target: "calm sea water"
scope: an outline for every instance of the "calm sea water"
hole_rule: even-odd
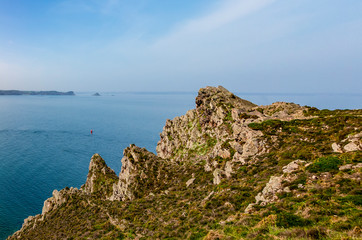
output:
[[[75,96],[0,96],[0,226],[0,239],[4,239],[22,226],[24,218],[41,213],[44,200],[50,197],[54,189],[61,189],[67,186],[79,187],[85,183],[90,159],[94,153],[99,153],[106,161],[108,165],[118,173],[121,167],[122,150],[132,143],[154,152],[160,133],[167,118],[183,115],[187,110],[194,108],[194,99],[197,93],[112,93],[106,93],[99,97],[94,97],[89,93],[80,93]],[[340,108],[361,108],[362,95],[327,95],[243,94],[238,95],[255,103],[265,105],[277,101],[288,101],[323,108],[335,109]],[[93,128],[93,135],[89,133]]]

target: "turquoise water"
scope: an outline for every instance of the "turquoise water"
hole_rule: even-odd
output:
[[[182,94],[172,93],[124,93],[104,94],[100,97],[92,97],[90,93],[79,94],[75,96],[0,96],[0,239],[4,239],[22,226],[24,218],[41,213],[44,200],[50,197],[54,189],[61,189],[67,186],[79,187],[85,183],[90,159],[94,153],[99,153],[106,161],[108,165],[118,173],[121,167],[122,150],[132,143],[154,152],[160,133],[167,118],[183,115],[188,110],[194,108],[194,99],[197,93],[186,93]],[[362,95],[321,95],[249,94],[237,94],[257,104],[269,104],[275,101],[289,101],[321,108],[361,108]],[[91,128],[94,132],[91,136],[90,132]]]
[[[95,97],[84,95],[73,96],[0,96],[0,103],[0,239],[4,239],[22,226],[24,217],[41,213],[44,200],[50,197],[54,189],[61,189],[67,186],[79,187],[85,183],[90,159],[94,153],[99,153],[106,161],[108,165],[118,173],[121,167],[122,150],[132,143],[155,152],[155,148],[166,119],[175,117],[194,107],[194,95],[142,94],[120,94]],[[93,128],[93,136],[89,133]]]

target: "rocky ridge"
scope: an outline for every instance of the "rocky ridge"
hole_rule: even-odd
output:
[[[361,110],[324,111],[291,103],[278,102],[267,106],[259,106],[238,97],[221,86],[200,89],[196,102],[196,109],[188,111],[186,115],[166,121],[156,149],[157,155],[131,144],[123,153],[121,173],[118,177],[97,153],[92,157],[86,182],[80,189],[68,188],[59,191],[55,190],[52,197],[45,201],[42,214],[26,219],[22,228],[8,239],[32,239],[40,237],[104,239],[161,239],[165,238],[212,239],[248,239],[260,236],[278,238],[319,238],[323,236],[361,236],[360,220],[361,170]],[[273,235],[271,228],[291,229]],[[328,231],[321,226],[326,226],[326,220],[331,226]],[[75,221],[70,226],[66,221]],[[325,211],[332,209],[331,214]],[[64,227],[59,226],[63,221]]]

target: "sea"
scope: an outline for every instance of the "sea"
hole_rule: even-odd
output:
[[[20,229],[25,218],[41,213],[44,201],[51,196],[54,189],[60,190],[66,187],[79,187],[84,184],[87,176],[90,159],[94,153],[99,153],[110,167],[118,174],[121,169],[122,150],[132,144],[145,148],[154,153],[161,132],[166,120],[185,114],[187,110],[195,108],[195,98],[198,92],[127,92],[103,93],[97,97],[90,92],[80,92],[73,96],[0,96],[0,240],[5,239],[16,231]],[[331,94],[237,93],[238,96],[260,105],[266,105],[278,101],[294,102],[303,105],[313,106],[322,109],[362,109],[362,94]]]

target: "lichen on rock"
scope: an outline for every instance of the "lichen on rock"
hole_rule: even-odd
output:
[[[91,159],[89,166],[89,170],[86,182],[81,189],[90,194],[96,194],[104,198],[110,197],[113,191],[113,184],[119,179],[113,170],[107,166],[103,158],[98,154],[94,154]]]

